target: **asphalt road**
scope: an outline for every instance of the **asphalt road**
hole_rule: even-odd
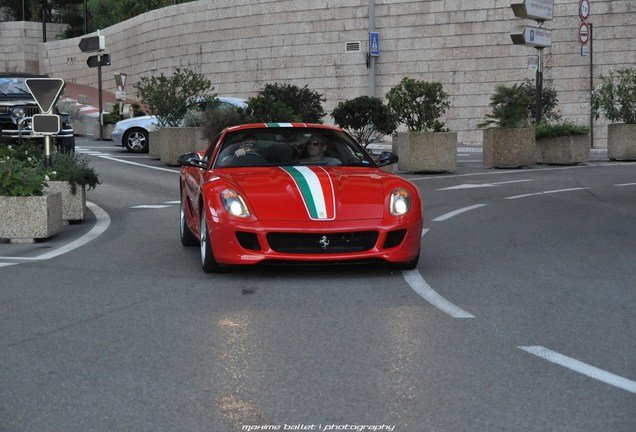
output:
[[[396,272],[381,266],[278,267],[246,268],[209,276],[200,270],[197,248],[182,248],[178,236],[178,170],[142,156],[132,155],[106,141],[78,140],[78,151],[89,154],[104,183],[88,193],[92,211],[85,223],[69,225],[54,239],[29,245],[0,244],[0,431],[192,431],[231,432],[247,430],[392,430],[401,432],[516,431],[634,432],[636,421],[636,163],[612,163],[596,152],[594,162],[574,167],[537,166],[518,170],[484,169],[480,153],[459,154],[459,172],[446,175],[404,175],[420,186],[426,207],[421,263],[416,271]]]

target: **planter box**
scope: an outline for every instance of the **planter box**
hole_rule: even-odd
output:
[[[183,154],[204,149],[208,146],[207,139],[202,138],[203,127],[165,127],[160,129],[160,158],[162,162],[168,165],[178,165],[177,158]]]
[[[483,130],[483,164],[488,167],[505,168],[516,168],[529,166],[535,164],[535,132],[533,128],[491,128]]]
[[[155,130],[153,131],[149,131],[148,147],[149,151],[148,154],[150,158],[155,159],[161,159],[161,135],[160,130]]]
[[[608,158],[611,160],[636,160],[636,124],[608,124],[608,135],[607,142]]]
[[[542,164],[571,165],[589,161],[590,153],[589,135],[576,135],[574,136],[566,136],[540,139],[536,141],[536,163]]]
[[[399,132],[396,136],[398,156],[399,157],[398,166],[400,170],[412,172],[431,172],[435,173],[448,172],[454,172],[457,168],[457,132]]]
[[[0,219],[0,238],[7,238],[16,243],[33,242],[38,239],[51,237],[61,230],[63,225],[62,212],[62,194],[58,192],[45,192],[43,196],[14,197],[0,196],[0,207],[3,213]]]
[[[76,221],[85,219],[86,207],[86,198],[85,185],[77,186],[75,194],[73,194],[70,182],[64,181],[47,181],[48,186],[46,189],[52,192],[60,192],[62,195],[62,219],[65,221]]]
[[[112,132],[114,129],[115,125],[113,124],[106,124],[104,125],[103,126],[103,139],[106,140],[112,140]],[[94,139],[99,139],[100,133],[99,127],[99,123],[97,121],[94,126],[93,135]]]
[[[81,119],[77,119],[72,122],[73,129],[75,135],[79,135],[83,136],[87,135],[87,126],[85,121]]]

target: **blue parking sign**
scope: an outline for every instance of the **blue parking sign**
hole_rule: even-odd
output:
[[[380,45],[379,32],[370,32],[369,35],[369,52],[370,56],[379,56],[380,54]]]

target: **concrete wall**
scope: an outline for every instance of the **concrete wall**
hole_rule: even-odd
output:
[[[325,110],[330,111],[341,101],[369,93],[367,61],[368,41],[368,0],[200,0],[150,12],[103,30],[113,66],[103,68],[104,90],[115,91],[114,72],[128,73],[127,96],[134,96],[133,84],[143,76],[163,73],[169,76],[176,67],[187,68],[203,74],[212,81],[218,94],[245,97],[252,96],[267,83],[276,82],[304,85],[325,95]],[[446,126],[458,132],[458,140],[465,145],[481,145],[482,133],[476,126],[489,110],[489,98],[496,84],[519,82],[526,78],[535,79],[535,72],[527,69],[528,56],[537,54],[534,48],[511,44],[509,33],[515,25],[537,25],[534,21],[516,19],[510,7],[510,0],[376,0],[376,30],[380,32],[381,54],[377,60],[376,95],[381,97],[405,76],[430,81],[440,81],[451,96],[452,109],[447,114]],[[545,51],[544,83],[558,89],[560,113],[579,124],[589,125],[590,57],[580,55],[578,0],[554,0],[554,20],[545,23],[545,27],[553,30],[553,46]],[[589,22],[593,23],[593,75],[595,85],[599,75],[617,67],[636,64],[636,0],[593,0]],[[79,38],[47,42],[39,56],[39,72],[81,84],[97,87],[97,71],[86,67],[88,55],[78,50]],[[606,144],[606,124],[602,119],[594,122],[595,148]],[[361,41],[361,52],[345,52],[346,43]],[[7,23],[2,23],[3,35],[0,48],[5,52],[4,27]]]

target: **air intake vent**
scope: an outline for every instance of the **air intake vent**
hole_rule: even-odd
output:
[[[361,43],[360,41],[357,41],[353,42],[346,42],[345,45],[345,52],[349,53],[350,52],[360,52],[361,50]]]

